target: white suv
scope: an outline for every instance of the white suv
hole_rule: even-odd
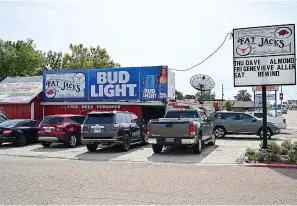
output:
[[[279,128],[282,129],[286,129],[287,127],[286,120],[285,118],[281,116],[276,116],[278,117],[273,116],[272,114],[268,112],[267,115],[267,121],[277,123]],[[263,117],[263,113],[261,112],[250,112],[252,113],[248,113],[258,118],[262,119]]]

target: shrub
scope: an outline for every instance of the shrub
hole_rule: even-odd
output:
[[[297,141],[295,141],[292,145],[292,149],[289,151],[288,156],[290,162],[294,164],[297,164]]]
[[[247,150],[246,148],[245,156],[247,156],[250,161],[257,159],[256,158],[256,152],[257,154],[256,150],[248,148]]]
[[[287,139],[280,145],[277,143],[273,141],[268,141],[268,149],[266,150],[261,149],[257,150],[249,148],[246,151],[245,156],[247,156],[250,161],[256,161],[262,163],[274,163],[279,162],[297,164],[297,141],[296,141],[292,143],[291,139]],[[260,148],[262,148],[262,141],[260,144]]]
[[[279,154],[271,153],[266,153],[266,156],[264,158],[264,162],[266,163],[270,163],[279,162],[280,160],[280,156]]]
[[[267,145],[268,146],[268,150],[272,152],[274,154],[281,154],[281,146],[274,141],[269,141]]]
[[[259,163],[263,163],[264,162],[267,155],[268,154],[264,151],[261,151],[261,150],[257,152],[256,155],[256,161],[261,162]]]
[[[294,143],[293,141],[292,148],[290,149],[297,151],[297,141],[295,141]]]
[[[288,154],[290,150],[286,149],[288,148],[282,147],[281,148],[280,154],[283,155],[288,155]]]
[[[288,151],[292,149],[292,143],[291,139],[286,139],[285,141],[281,143],[281,147],[284,148]]]

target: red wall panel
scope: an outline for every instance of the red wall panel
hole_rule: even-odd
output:
[[[4,105],[0,105],[3,109],[5,114],[8,119],[31,119],[31,105],[29,104],[2,104]]]
[[[43,118],[43,107],[40,103],[42,98],[42,93],[41,93],[36,97],[38,98],[34,98],[33,103],[34,101],[34,119],[37,120],[41,121]]]
[[[45,107],[44,105],[45,116],[59,114],[81,114],[85,115],[89,112],[94,111],[111,111],[115,110],[120,111],[127,111],[135,113],[138,117],[142,117],[142,108],[141,106],[129,105],[116,105],[115,109],[112,105],[71,105],[67,106],[55,105],[46,105]],[[113,108],[108,108],[111,107]]]

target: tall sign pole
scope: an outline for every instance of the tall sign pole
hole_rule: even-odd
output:
[[[254,112],[256,112],[256,91],[254,91]]]
[[[282,112],[283,105],[283,96],[282,85],[281,87],[281,93],[282,97],[280,98],[281,102],[281,109]],[[282,113],[281,111],[281,115],[282,115]]]
[[[277,117],[278,104],[277,101],[277,91],[275,91],[275,116]]]
[[[295,42],[295,24],[287,24],[285,25],[279,25],[256,27],[233,29],[233,65],[234,87],[245,87],[258,86],[262,87],[262,104],[263,112],[262,129],[260,133],[263,139],[263,149],[267,149],[267,126],[270,126],[267,122],[267,87],[273,85],[296,85],[296,65]],[[277,108],[277,101],[275,101],[276,106]]]
[[[266,86],[264,86],[266,85],[262,86],[262,100],[263,116],[263,134],[262,139],[263,137],[263,148],[265,149],[269,148],[267,146],[267,101],[266,96],[267,98],[266,93],[267,93],[266,90]]]

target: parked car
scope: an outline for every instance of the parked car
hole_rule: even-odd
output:
[[[4,114],[0,114],[0,123],[1,123],[7,120],[6,116]]]
[[[151,143],[154,153],[161,153],[164,146],[179,146],[183,145],[192,147],[193,153],[200,154],[202,150],[202,144],[207,144],[214,145],[216,140],[213,134],[213,128],[211,123],[207,121],[207,119],[203,111],[199,110],[188,109],[184,110],[170,110],[166,113],[164,118],[154,119],[150,121],[147,127],[147,132],[149,143]]]
[[[209,118],[209,121],[212,121],[214,125],[214,133],[217,138],[222,138],[227,134],[238,134],[257,135],[261,137],[262,139],[263,135],[263,121],[254,116],[251,115],[246,113],[234,112],[216,112],[211,114],[208,118]],[[281,133],[280,132],[280,128],[279,128],[277,123],[269,122],[267,122],[267,137],[270,139],[273,135]]]
[[[272,122],[273,122],[277,123],[279,128],[282,129],[286,129],[287,125],[286,123],[286,119],[285,118],[281,116],[276,116],[278,117],[273,116],[271,113],[267,113],[267,121]],[[258,118],[261,119],[263,118],[263,113],[261,112],[250,112],[249,114]]]
[[[87,145],[86,146],[89,151],[96,151],[99,144],[106,145],[113,145],[120,146],[123,151],[128,151],[131,145],[140,143],[147,144],[147,137],[145,133],[145,129],[139,119],[134,113],[122,111],[100,112],[93,111],[88,114],[81,128],[82,134],[82,143]]]
[[[78,144],[80,143],[81,129],[81,125],[83,122],[85,118],[86,117],[82,115],[68,114],[61,114],[57,115],[45,116],[39,126],[38,138],[42,146],[47,147],[51,147],[49,146],[53,143],[63,143],[68,147],[74,147]]]
[[[0,145],[5,142],[10,142],[14,144],[16,146],[23,146],[29,141],[37,141],[37,137],[38,129],[39,122],[34,120],[20,119],[18,120],[8,120],[1,123],[0,124]]]

